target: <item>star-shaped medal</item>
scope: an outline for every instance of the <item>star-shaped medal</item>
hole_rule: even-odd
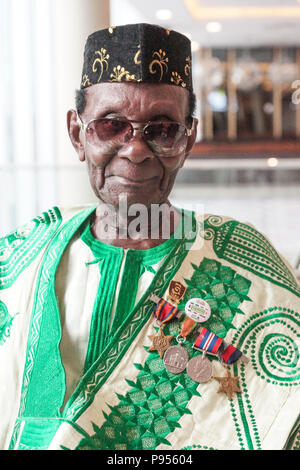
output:
[[[237,381],[239,380],[239,377],[232,377],[229,370],[226,370],[226,376],[224,377],[214,377],[215,379],[219,381],[220,385],[218,392],[225,392],[230,400],[232,400],[234,392],[238,393],[242,393],[242,392],[237,385]]]
[[[163,357],[164,353],[170,346],[170,344],[174,336],[172,335],[165,336],[162,330],[161,328],[159,331],[159,335],[155,336],[155,335],[148,336],[152,341],[152,345],[149,349],[149,351],[158,351],[159,354],[161,358]]]

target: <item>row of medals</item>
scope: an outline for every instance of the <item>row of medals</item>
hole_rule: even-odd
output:
[[[167,370],[173,374],[177,374],[181,373],[186,369],[187,373],[190,378],[196,382],[200,383],[204,383],[209,381],[213,374],[213,370],[211,362],[205,356],[198,356],[194,357],[189,360],[189,356],[187,351],[181,345],[169,347],[164,354],[163,358],[164,364]]]
[[[206,351],[203,351],[203,355],[197,355],[190,359],[187,350],[180,344],[185,342],[185,338],[179,334],[176,338],[178,345],[170,347],[170,343],[174,337],[173,335],[165,336],[163,332],[163,328],[160,324],[159,334],[150,337],[154,344],[148,349],[151,351],[157,350],[164,363],[166,369],[173,374],[180,374],[186,369],[188,376],[194,381],[198,383],[207,383],[213,376],[213,367],[211,362],[206,356]],[[198,323],[203,323],[208,320],[211,314],[211,310],[209,304],[202,299],[194,298],[188,301],[185,307],[185,312],[189,318]],[[213,377],[220,382],[220,387],[218,391],[222,391],[226,393],[229,399],[232,399],[233,393],[236,392],[242,393],[237,384],[239,377],[232,377],[228,369],[226,369],[226,377]],[[183,296],[186,289],[180,282],[172,281],[170,285],[168,301],[177,304]],[[216,355],[220,362],[224,366],[220,356]]]
[[[173,335],[167,336],[164,335],[161,327],[158,336],[150,337],[155,340],[153,346],[150,350],[156,349],[163,358],[165,368],[170,372],[174,374],[179,374],[186,370],[189,377],[196,382],[201,383],[209,382],[213,374],[213,368],[211,362],[206,356],[206,352],[202,355],[196,356],[190,359],[187,350],[180,344],[185,342],[185,337],[178,335],[176,339],[179,344],[175,346],[170,346],[170,342],[174,337]],[[198,323],[203,323],[209,319],[211,313],[210,306],[202,299],[195,298],[188,301],[185,307],[185,312],[187,316]],[[177,281],[170,285],[168,300],[177,305],[185,291],[185,287]]]

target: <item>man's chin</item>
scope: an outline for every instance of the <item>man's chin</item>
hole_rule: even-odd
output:
[[[127,208],[134,205],[141,205],[146,207],[147,209],[151,207],[151,205],[157,204],[161,204],[165,203],[167,199],[167,195],[164,195],[159,192],[158,194],[154,193],[153,191],[148,193],[148,192],[141,193],[140,191],[120,191],[117,193],[110,193],[109,196],[107,194],[103,195],[101,192],[97,195],[101,202],[112,206],[117,209],[121,204],[124,208],[125,204]]]
[[[100,190],[95,192],[100,200],[106,204],[110,204],[114,207],[118,207],[121,201],[129,206],[135,204],[141,204],[147,207],[147,208],[151,207],[151,204],[159,204],[164,202],[168,197],[162,192],[158,186],[157,180],[154,184],[137,184],[115,185],[117,186],[111,185]]]

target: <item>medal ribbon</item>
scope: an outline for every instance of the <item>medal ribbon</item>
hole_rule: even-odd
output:
[[[220,347],[223,342],[223,339],[219,337],[205,328],[206,327],[202,327],[199,331],[199,335],[196,340],[193,347],[197,349],[200,349],[212,354],[217,354],[218,351]]]
[[[242,352],[236,348],[232,345],[228,345],[219,337],[204,327],[199,330],[199,335],[196,340],[193,346],[196,349],[200,349],[205,351],[209,353],[217,355],[220,350],[220,356],[223,362],[230,365],[238,360],[242,356]]]
[[[233,346],[232,345],[228,345],[222,353],[221,357],[222,357],[223,362],[228,363],[226,364],[231,364],[235,362],[242,356],[242,352]]]
[[[190,317],[186,317],[185,321],[183,323],[179,336],[185,338],[189,335],[196,322],[192,319]]]
[[[153,313],[156,319],[162,324],[164,324],[170,321],[175,318],[180,316],[182,312],[176,307],[175,307],[170,303],[163,299],[159,299],[159,300],[154,308]]]

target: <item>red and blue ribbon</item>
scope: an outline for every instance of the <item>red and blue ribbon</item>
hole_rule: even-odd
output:
[[[235,362],[242,356],[242,352],[236,348],[232,345],[227,345],[221,355],[222,361],[226,363],[227,364],[231,364]]]
[[[219,337],[204,327],[202,327],[199,331],[199,335],[196,340],[194,344],[194,348],[203,350],[209,353],[213,354],[217,354],[220,347],[223,341],[222,338]]]
[[[175,318],[176,317],[181,315],[181,311],[176,307],[175,307],[170,303],[164,300],[165,299],[160,299],[154,308],[153,313],[156,318],[159,322],[163,324],[168,322]]]
[[[195,349],[199,349],[204,351],[210,354],[219,355],[222,361],[227,364],[231,364],[235,362],[242,356],[242,352],[236,348],[232,345],[228,345],[219,337],[204,327],[199,330],[199,335],[196,340],[193,346]]]

